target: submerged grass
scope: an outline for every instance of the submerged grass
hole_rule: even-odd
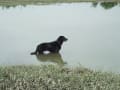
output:
[[[75,68],[59,67],[61,66],[51,65],[42,65],[40,66],[12,66],[0,67],[0,90],[120,90],[120,74],[116,74],[104,72],[94,71],[84,68],[79,67]]]

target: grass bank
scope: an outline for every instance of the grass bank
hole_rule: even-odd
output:
[[[26,5],[37,4],[49,4],[62,3],[71,3],[84,2],[90,2],[94,3],[105,2],[115,2],[119,3],[120,1],[120,0],[0,0],[0,6],[5,7],[9,7],[7,8],[11,7],[15,7],[19,5],[26,6]]]
[[[79,67],[75,68],[69,68],[52,65],[44,65],[40,66],[14,66],[0,67],[0,90],[120,90],[120,74],[115,74],[111,73],[94,71],[84,68]]]
[[[97,0],[0,0],[0,5],[3,6],[1,5],[6,6],[12,6],[21,5],[25,6],[23,5],[37,4],[49,4],[62,3],[69,3],[80,2],[84,2],[82,1],[87,2],[94,2]]]

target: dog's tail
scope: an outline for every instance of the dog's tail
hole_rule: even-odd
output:
[[[29,53],[32,55],[36,55],[37,54],[36,51],[34,52]]]
[[[35,52],[31,52],[31,55],[36,55],[37,53],[37,48]]]

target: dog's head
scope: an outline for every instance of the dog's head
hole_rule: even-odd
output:
[[[62,42],[69,40],[67,38],[63,36],[59,36],[58,39],[60,41],[64,41]]]

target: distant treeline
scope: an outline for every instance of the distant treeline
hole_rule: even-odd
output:
[[[61,3],[74,3],[87,2],[91,2],[93,7],[97,7],[99,5],[103,7],[105,9],[110,9],[118,5],[119,3],[120,5],[120,0],[114,0],[110,2],[108,2],[108,0],[107,1],[103,0],[101,0],[99,3],[99,0],[0,0],[0,7],[5,8],[16,7],[20,5],[20,6],[24,6],[24,7],[28,5],[36,5],[34,4],[38,5],[42,5],[46,4],[50,5],[48,4]]]

